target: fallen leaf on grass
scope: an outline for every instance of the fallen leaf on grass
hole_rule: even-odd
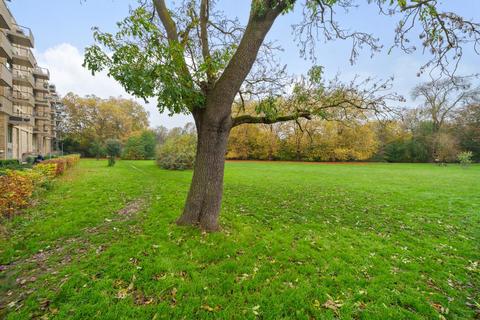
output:
[[[201,309],[205,310],[209,312],[217,312],[222,309],[221,308],[221,307],[217,305],[218,306],[212,307],[206,304],[205,304],[201,306]]]
[[[260,305],[257,305],[253,307],[252,310],[253,314],[257,316],[259,315],[259,311],[258,310],[260,309]]]
[[[441,304],[437,303],[431,303],[432,306],[435,310],[441,314],[445,314],[445,315],[449,313],[449,309],[442,306]]]
[[[362,301],[359,301],[355,303],[354,306],[359,309],[362,310],[364,310],[366,308],[366,304]]]
[[[128,289],[120,289],[117,293],[116,297],[119,299],[125,299],[128,295],[129,292]]]
[[[136,279],[136,276],[134,275],[133,274],[132,279],[128,287],[126,288],[121,288],[117,293],[116,297],[119,299],[125,299],[128,295],[134,288],[134,283]],[[115,281],[119,283],[119,284],[124,283],[122,282],[124,281],[120,280]]]
[[[322,306],[322,307],[332,310],[337,316],[338,314],[338,309],[343,305],[340,300],[334,300],[330,297]]]
[[[175,307],[175,306],[177,302],[176,296],[177,294],[177,288],[174,287],[171,291],[170,293],[171,297],[171,306],[174,307]]]

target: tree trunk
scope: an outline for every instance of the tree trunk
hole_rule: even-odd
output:
[[[218,218],[220,213],[223,190],[223,184],[225,157],[227,146],[227,142],[231,126],[231,121],[230,114],[222,119],[208,120],[207,112],[203,111],[194,116],[197,128],[197,146],[196,157],[193,176],[183,213],[177,221],[177,225],[188,225],[199,226],[202,230],[209,231],[215,231],[219,230]]]
[[[206,105],[202,108],[194,109],[193,114],[197,129],[197,148],[196,159],[192,181],[182,216],[176,222],[180,225],[195,225],[206,231],[215,231],[219,229],[218,219],[220,211],[223,192],[223,182],[225,158],[228,137],[232,126],[231,110],[232,104],[242,84],[249,73],[256,59],[259,50],[267,34],[278,15],[285,9],[286,5],[273,6],[264,12],[259,12],[253,5],[247,26],[237,49],[222,73],[213,86],[206,89]]]

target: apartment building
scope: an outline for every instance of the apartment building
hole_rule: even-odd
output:
[[[17,159],[24,160],[29,156],[41,154],[46,155],[53,153],[56,136],[57,121],[56,106],[59,102],[55,87],[49,83],[50,75],[48,70],[39,66],[31,50],[34,46],[34,38],[31,30],[18,24],[8,8],[4,0],[0,0],[0,159]]]

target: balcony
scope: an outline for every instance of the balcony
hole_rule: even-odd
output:
[[[12,73],[10,69],[5,65],[4,64],[0,64],[0,85],[10,87],[12,87]]]
[[[33,133],[38,134],[45,134],[49,132],[44,126],[40,125],[35,125],[33,129]]]
[[[12,59],[13,52],[13,48],[9,40],[8,40],[6,35],[2,32],[0,32],[0,57],[10,60]]]
[[[49,80],[50,78],[50,74],[48,69],[39,67],[35,67],[33,73],[35,77],[36,78],[40,79]]]
[[[49,92],[48,88],[48,84],[43,82],[35,81],[35,83],[34,90],[38,92],[48,93]]]
[[[30,49],[22,50],[17,49],[19,48],[13,48],[12,63],[12,64],[26,67],[31,68],[33,68],[36,63],[35,57],[33,55]]]
[[[24,71],[17,70],[13,70],[13,83],[18,85],[25,86],[33,87],[34,85],[34,79],[32,75],[32,74],[29,73]]]
[[[13,25],[13,27],[11,30],[7,31],[8,36],[11,42],[11,43],[26,47],[33,48],[34,46],[34,40],[33,35],[30,29],[29,28],[18,25]]]
[[[50,97],[50,101],[53,103],[54,103],[58,104],[60,101],[58,95],[52,95],[51,93]]]
[[[6,29],[10,30],[12,27],[12,15],[7,7],[5,3],[5,1],[0,1],[0,28]]]
[[[50,103],[47,97],[42,95],[36,95],[35,98],[35,105],[44,106],[50,106]]]
[[[43,120],[51,120],[51,118],[49,113],[41,112],[34,112],[34,116],[36,119]]]
[[[12,96],[12,100],[14,104],[22,105],[26,106],[30,106],[34,107],[35,105],[35,100],[32,94],[24,92],[18,91],[13,91]]]
[[[11,100],[4,96],[0,96],[0,112],[6,113],[8,114],[12,114],[13,110],[13,105]]]
[[[18,125],[31,125],[31,115],[19,112],[13,112],[9,117],[9,121],[8,119],[9,124]]]

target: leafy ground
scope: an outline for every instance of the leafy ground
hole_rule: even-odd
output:
[[[443,167],[426,164],[323,165],[319,164],[238,162],[227,164],[225,193],[222,220],[223,232],[204,235],[194,229],[176,227],[172,222],[181,211],[192,172],[171,172],[159,169],[150,161],[121,161],[113,168],[107,168],[106,161],[82,160],[79,166],[60,179],[51,191],[40,196],[34,207],[11,221],[2,221],[0,245],[0,318],[143,319],[181,318],[270,319],[292,318],[305,319],[474,319],[480,316],[480,165],[464,169],[454,165]]]

